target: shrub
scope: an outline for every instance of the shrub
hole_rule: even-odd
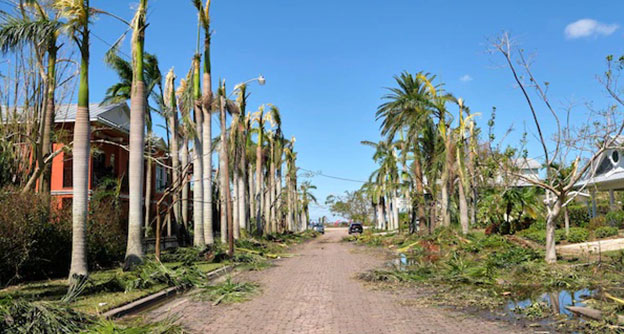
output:
[[[587,228],[588,229],[591,231],[595,230],[600,227],[606,226],[606,220],[605,216],[596,216],[598,217],[591,218]]]
[[[616,211],[613,211],[609,212],[605,215],[606,223],[607,221],[608,225],[614,227],[619,228],[623,227],[624,223],[624,211],[620,210]]]
[[[591,217],[590,216],[588,209],[586,205],[580,205],[571,205],[567,206],[567,208],[570,224],[571,226],[586,227],[589,223]],[[557,223],[560,227],[564,225],[564,216],[563,211],[557,219]]]
[[[609,226],[605,226],[599,228],[594,231],[594,236],[597,238],[604,238],[617,235],[619,230],[615,227]]]
[[[66,273],[69,266],[71,239],[70,231],[63,220],[56,219],[53,212],[49,209],[49,197],[32,193],[21,194],[18,189],[11,189],[5,188],[0,194],[0,255],[0,284],[5,284],[11,281],[19,281],[25,279],[38,279]]]
[[[589,233],[588,229],[579,227],[571,227],[569,233],[567,240],[571,243],[578,243],[587,241],[589,237]]]
[[[64,276],[68,274],[71,254],[71,228],[72,224],[71,207],[60,210],[55,209],[55,201],[50,202],[50,197],[41,194],[31,193],[22,194],[18,189],[5,188],[0,190],[0,262],[0,284],[22,281]],[[104,200],[92,200],[87,227],[87,252],[88,262],[91,268],[108,267],[123,259],[126,243],[126,236],[124,224],[119,206],[114,201]]]

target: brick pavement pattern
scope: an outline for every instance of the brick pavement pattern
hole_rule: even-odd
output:
[[[345,229],[327,229],[325,235],[292,250],[297,256],[279,260],[275,266],[260,272],[246,272],[236,278],[255,281],[261,285],[262,293],[246,303],[212,306],[212,302],[199,302],[183,297],[161,306],[149,312],[148,318],[157,320],[172,316],[179,317],[179,322],[193,333],[245,334],[254,333],[364,334],[371,333],[456,333],[464,334],[530,333],[526,329],[440,308],[419,306],[404,302],[406,294],[383,290],[373,290],[354,278],[358,273],[381,266],[385,261],[378,252],[373,252],[339,241],[346,233]],[[418,293],[406,293],[412,298],[418,298]]]

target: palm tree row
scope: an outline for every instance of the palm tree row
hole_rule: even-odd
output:
[[[223,80],[215,93],[212,88],[210,56],[210,1],[192,0],[192,5],[196,8],[203,38],[203,49],[192,56],[189,73],[176,85],[176,75],[172,68],[163,79],[156,56],[145,52],[148,0],[140,0],[133,19],[129,22],[119,19],[132,31],[131,60],[124,60],[117,51],[123,38],[107,53],[106,62],[118,74],[120,82],[110,87],[103,103],[114,103],[130,100],[129,175],[128,241],[124,268],[130,269],[144,258],[143,242],[155,222],[165,215],[168,235],[177,234],[181,241],[188,236],[194,246],[200,248],[211,247],[216,243],[215,233],[220,232],[220,241],[234,245],[232,241],[252,232],[259,235],[304,230],[309,218],[308,205],[314,198],[308,190],[315,188],[306,182],[298,191],[295,139],[285,140],[279,108],[269,104],[261,106],[255,113],[247,112],[247,83],[239,84],[229,93]],[[0,48],[4,53],[34,50],[42,82],[46,88],[43,97],[45,106],[39,131],[32,131],[36,137],[33,162],[23,189],[50,190],[49,171],[55,129],[53,123],[56,101],[58,53],[64,38],[73,41],[80,55],[78,106],[71,145],[64,149],[71,150],[73,158],[73,238],[70,277],[75,282],[87,275],[85,231],[88,217],[89,166],[92,136],[90,127],[89,104],[90,27],[92,15],[108,13],[91,7],[88,0],[65,0],[43,1],[15,1],[16,14],[4,17],[0,27]],[[169,179],[164,210],[158,209],[154,216],[149,214],[153,194],[151,175],[155,162],[169,170]],[[165,156],[157,154],[152,112],[163,118],[167,129],[167,152]],[[217,114],[220,126],[219,136],[215,138],[211,126],[213,114]],[[218,167],[213,164],[213,153],[218,157]],[[238,95],[234,101],[229,98],[232,94]],[[255,79],[262,84],[265,78]]]
[[[378,107],[377,117],[381,122],[381,133],[384,139],[377,143],[366,141],[361,142],[376,149],[373,158],[379,167],[371,176],[364,189],[370,197],[374,207],[376,227],[380,229],[396,230],[400,228],[399,214],[401,202],[409,203],[409,232],[419,229],[430,231],[437,226],[450,226],[453,219],[459,222],[463,233],[467,233],[474,220],[477,202],[475,176],[478,135],[473,119],[463,101],[446,92],[441,84],[437,84],[435,76],[423,72],[415,74],[403,73],[395,78],[397,87],[389,89],[389,93],[382,98],[387,101]],[[457,109],[456,119],[450,109]]]

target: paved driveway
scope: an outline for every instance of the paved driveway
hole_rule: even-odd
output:
[[[383,265],[384,261],[378,251],[361,248],[339,241],[346,233],[346,229],[327,229],[325,235],[294,249],[295,257],[280,260],[276,266],[260,272],[244,273],[242,278],[258,282],[262,287],[262,294],[245,303],[213,306],[208,302],[195,302],[185,298],[181,298],[150,312],[149,317],[159,319],[172,315],[180,318],[180,322],[195,333],[240,333],[296,333],[325,334],[400,333],[524,333],[524,329],[438,308],[417,306],[403,302],[408,292],[396,293],[380,290],[372,290],[354,278],[357,273]],[[410,298],[418,298],[416,293]]]

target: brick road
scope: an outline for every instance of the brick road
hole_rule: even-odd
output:
[[[278,261],[276,266],[260,272],[245,273],[236,279],[254,280],[262,286],[262,294],[247,302],[238,304],[212,306],[210,302],[196,302],[184,297],[177,299],[150,312],[147,316],[153,319],[160,319],[170,316],[182,317],[178,321],[194,333],[244,334],[251,333],[303,333],[326,334],[397,333],[526,333],[525,329],[439,308],[418,306],[404,302],[406,293],[370,289],[354,278],[357,273],[383,265],[384,259],[376,252],[367,251],[340,241],[347,231],[328,229],[326,235],[292,250],[297,256]],[[411,298],[418,298],[415,292]]]

